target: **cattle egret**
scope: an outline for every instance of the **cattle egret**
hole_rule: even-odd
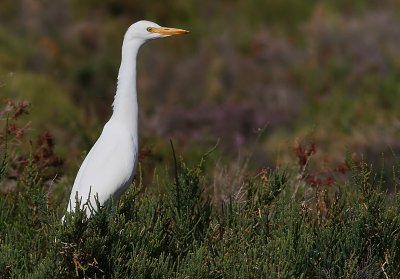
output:
[[[182,29],[162,27],[155,23],[143,20],[135,23],[130,26],[125,34],[122,47],[122,56],[118,76],[117,88],[113,104],[113,112],[111,117],[104,127],[100,136],[84,160],[78,172],[71,192],[67,212],[75,211],[77,197],[80,202],[80,208],[85,211],[89,218],[92,212],[88,208],[88,204],[96,207],[95,197],[97,196],[101,206],[111,197],[117,198],[125,191],[132,181],[134,176],[138,157],[138,109],[136,85],[136,59],[139,48],[147,40],[188,33],[190,32]]]

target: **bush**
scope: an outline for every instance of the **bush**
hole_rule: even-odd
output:
[[[333,172],[317,171],[319,163],[312,160],[318,148],[312,143],[297,142],[294,147],[297,163],[284,169],[262,169],[254,175],[242,169],[235,177],[241,181],[234,181],[228,177],[223,181],[220,175],[214,188],[220,186],[231,192],[230,198],[214,199],[207,195],[209,181],[203,156],[198,165],[189,168],[182,159],[177,161],[174,153],[174,179],[166,178],[158,182],[165,185],[165,194],[155,194],[148,185],[143,185],[141,173],[119,201],[110,200],[105,206],[93,205],[98,211],[88,220],[85,213],[78,210],[65,216],[65,221],[61,223],[60,208],[65,206],[60,190],[64,181],[51,180],[63,160],[53,153],[53,143],[33,146],[29,156],[19,146],[24,140],[24,128],[17,125],[16,119],[28,112],[29,105],[25,102],[15,103],[9,100],[1,116],[5,124],[0,135],[0,278],[270,278],[400,278],[400,194],[397,189],[400,173],[399,164],[393,167],[394,190],[388,191],[389,182],[385,181],[383,173],[374,174],[373,169],[353,155],[336,167],[341,176],[334,177]],[[227,181],[235,182],[236,187],[228,187]],[[235,176],[230,172],[224,172],[224,176]]]
[[[382,190],[385,182],[372,176],[371,169],[364,164],[351,167],[351,177],[339,185],[322,185],[308,186],[308,191],[312,191],[312,198],[308,199],[305,193],[293,196],[293,174],[287,170],[263,170],[261,174],[248,177],[239,198],[227,201],[217,210],[204,195],[202,190],[208,182],[204,178],[204,161],[192,168],[179,161],[177,165],[177,175],[174,181],[165,181],[169,185],[167,195],[148,195],[141,185],[132,185],[119,201],[111,201],[89,220],[83,212],[67,213],[64,225],[56,214],[57,205],[50,204],[47,189],[38,178],[36,169],[30,165],[21,176],[16,189],[1,193],[0,206],[0,278],[263,278],[395,278],[400,276],[400,193],[393,193],[389,195]],[[3,170],[1,180],[5,180]]]

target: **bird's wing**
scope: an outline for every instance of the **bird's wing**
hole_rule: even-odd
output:
[[[133,179],[138,154],[136,144],[133,138],[126,130],[118,128],[112,125],[106,125],[101,135],[88,154],[79,170],[71,193],[70,204],[75,205],[75,200],[76,192],[78,192],[78,197],[85,203],[90,193],[90,200],[94,205],[94,195],[98,195],[100,204],[102,204],[112,195],[117,195],[125,189]]]

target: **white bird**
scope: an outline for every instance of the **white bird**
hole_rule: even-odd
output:
[[[139,48],[147,40],[188,33],[190,32],[182,29],[162,27],[155,23],[142,20],[131,25],[125,34],[123,42],[121,64],[119,69],[117,89],[113,104],[113,113],[110,119],[105,125],[100,136],[84,160],[78,172],[71,192],[67,212],[76,211],[76,196],[80,202],[80,208],[86,211],[89,218],[92,212],[88,208],[88,201],[96,209],[95,195],[98,199],[101,206],[111,197],[118,198],[127,188],[134,178],[138,156],[138,109],[136,85],[136,59]]]

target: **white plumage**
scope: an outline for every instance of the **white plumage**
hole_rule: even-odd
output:
[[[140,21],[131,25],[125,34],[122,49],[122,54],[121,63],[118,76],[118,84],[113,106],[113,113],[109,121],[106,123],[100,136],[84,160],[79,170],[72,188],[67,211],[74,211],[76,206],[76,195],[80,201],[81,209],[86,210],[87,217],[90,217],[91,213],[87,206],[88,201],[96,209],[95,195],[102,206],[112,195],[116,199],[125,191],[132,181],[135,173],[138,156],[138,110],[136,86],[136,59],[137,53],[141,45],[147,40],[175,35],[188,33],[188,31],[181,29],[162,27],[155,23],[148,21]]]

